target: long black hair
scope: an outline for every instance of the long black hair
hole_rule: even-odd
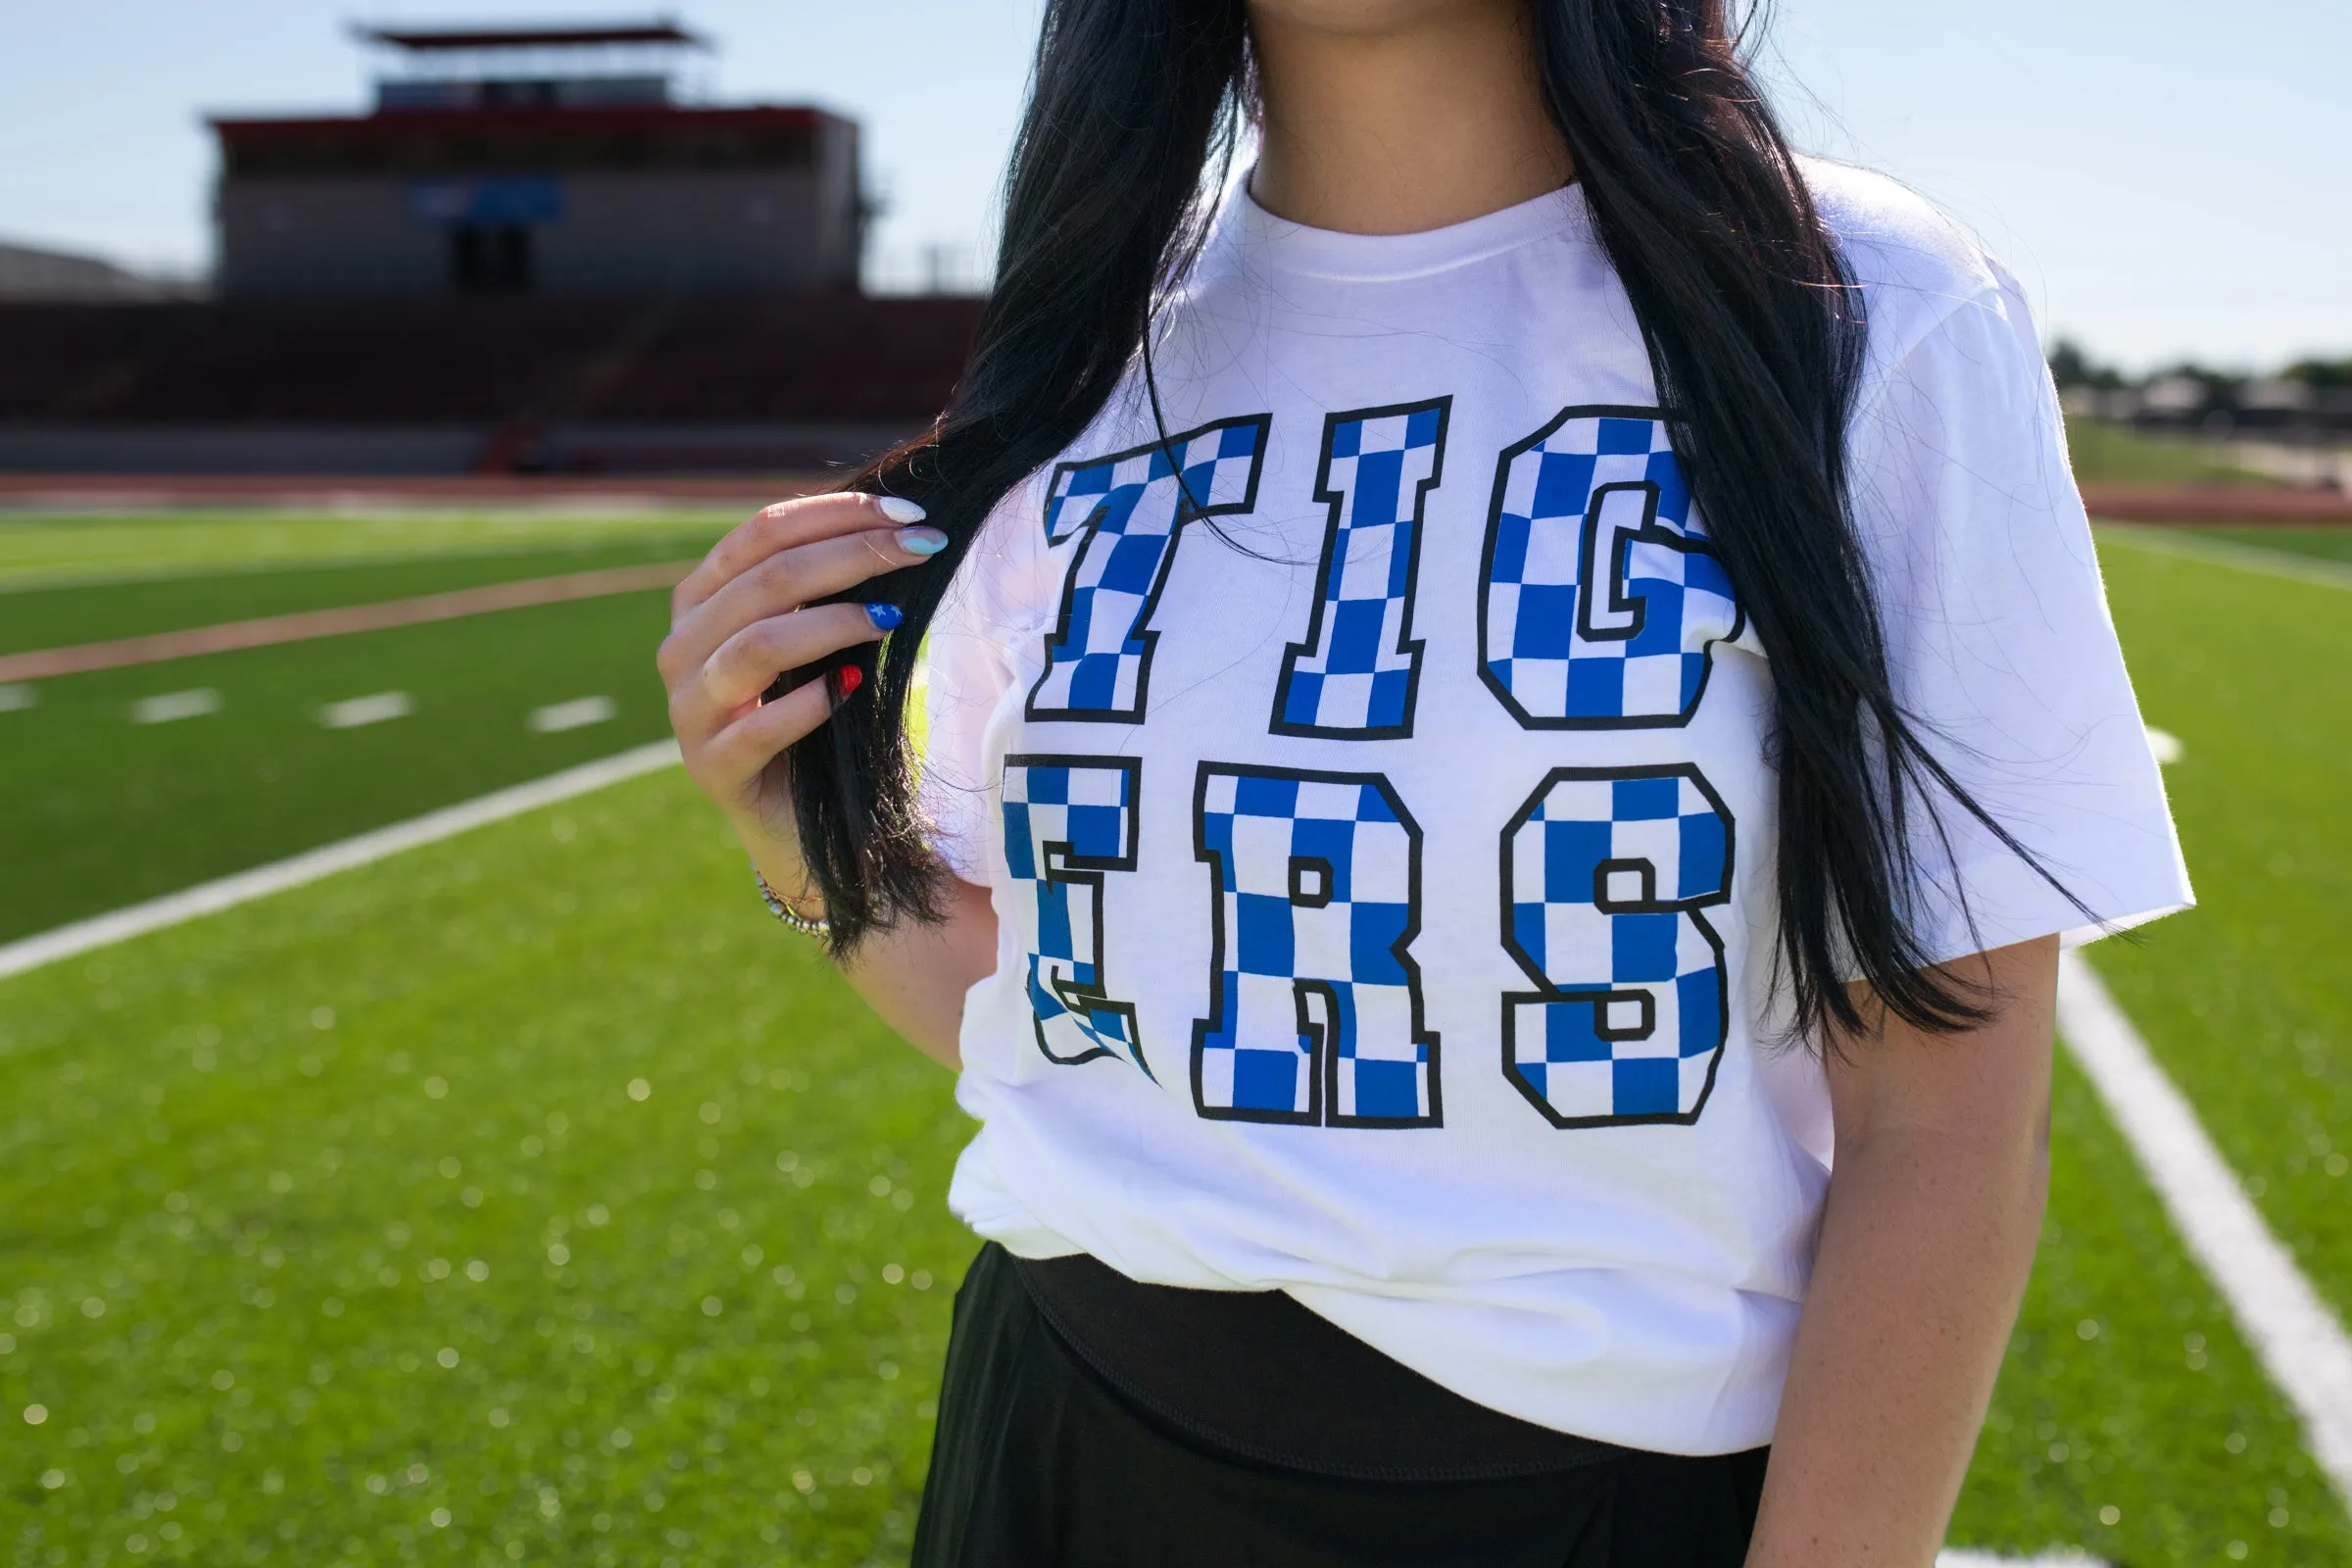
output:
[[[1928,966],[1909,869],[1917,838],[1938,839],[1937,793],[2015,845],[1939,764],[1894,699],[1872,583],[1847,504],[1846,436],[1868,331],[1848,269],[1815,210],[1791,150],[1747,73],[1723,0],[1531,0],[1535,61],[1548,113],[1567,143],[1598,234],[1640,320],[1670,435],[1721,560],[1768,655],[1776,702],[1769,755],[1778,771],[1779,964],[1798,1028],[1838,1037],[1870,1032],[1843,981],[1868,980],[1886,1010],[1919,1027],[1950,1032],[1988,1016],[1983,991]],[[860,691],[789,754],[802,848],[844,956],[878,927],[935,916],[941,869],[924,849],[911,787],[905,709],[922,633],[983,518],[1000,498],[1077,439],[1139,362],[1155,304],[1196,257],[1220,183],[1205,172],[1229,159],[1254,95],[1245,0],[1048,0],[1029,100],[1011,161],[996,282],[955,401],[926,434],[881,457],[850,484],[919,500],[951,541],[937,559],[878,583],[906,612]]]

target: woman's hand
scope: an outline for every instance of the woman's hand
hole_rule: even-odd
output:
[[[690,775],[731,819],[756,866],[771,887],[796,900],[808,881],[796,841],[789,779],[777,760],[786,748],[823,723],[844,693],[826,681],[808,681],[770,703],[760,700],[779,675],[882,636],[899,623],[899,611],[887,604],[815,604],[870,578],[922,563],[946,546],[944,532],[921,525],[922,508],[903,499],[833,493],[770,506],[731,532],[674,591],[672,627],[658,656],[672,723]],[[954,1068],[964,995],[996,962],[996,922],[987,890],[945,876],[938,921],[906,921],[869,937],[844,966],[847,977],[883,1018],[928,1054]]]
[[[668,713],[690,776],[733,821],[764,872],[772,869],[763,851],[793,846],[793,805],[784,769],[771,765],[785,749],[819,726],[846,692],[829,681],[808,681],[771,703],[760,698],[782,673],[883,636],[900,621],[899,611],[889,604],[815,604],[872,577],[919,564],[945,547],[946,535],[920,523],[924,510],[905,499],[839,492],[767,506],[721,540],[673,592],[672,627],[656,660],[668,694]]]

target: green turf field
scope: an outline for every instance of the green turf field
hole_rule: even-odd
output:
[[[0,591],[0,654],[167,632],[249,618],[388,601],[466,588],[620,566],[698,559],[710,541],[701,534],[662,534],[638,539],[591,540],[567,547],[515,553],[423,556],[353,565],[296,566],[246,572],[211,571],[99,584]]]
[[[666,773],[7,985],[0,1022],[8,1250],[18,1263],[0,1399],[45,1407],[0,1498],[0,1539],[149,1544],[181,1561],[386,1561],[411,1544],[425,1561],[470,1562],[513,1540],[550,1561],[857,1563],[904,1555],[952,1286],[971,1246],[939,1206],[961,1128],[942,1075],[862,1016],[854,999],[746,899],[739,856],[679,775]],[[2352,1542],[2278,1407],[2078,1078],[2062,1078],[2054,1222],[1955,1537],[2005,1548],[2078,1543],[2132,1564],[2215,1562],[2238,1540],[2259,1563],[2340,1559]]]
[[[903,1560],[923,1468],[951,1292],[972,1246],[941,1203],[961,1126],[946,1074],[895,1041],[751,897],[741,856],[679,773],[669,772],[0,987],[1,1402],[12,1429],[0,1456],[0,1538],[24,1563],[148,1557],[199,1563],[841,1563]]]
[[[425,556],[524,553],[655,538],[675,538],[693,546],[682,553],[694,555],[741,517],[733,513],[702,509],[650,514],[561,511],[369,513],[353,514],[231,512],[115,515],[0,513],[0,587],[142,579],[215,570],[243,573],[269,567],[383,562]]]
[[[2272,484],[2278,481],[2231,464],[2210,444],[2189,438],[2156,436],[2105,420],[2070,417],[2066,422],[2071,466],[2078,483],[2213,484]]]
[[[2253,574],[2134,547],[2112,541],[2103,555],[2110,595],[2147,720],[2180,737],[2184,755],[2167,769],[2168,786],[2201,906],[2151,928],[2139,944],[2111,944],[2098,955],[2101,970],[2278,1232],[2339,1314],[2352,1318],[2352,990],[2344,910],[2352,901],[2352,826],[2342,808],[2352,797],[2352,686],[2342,676],[2352,646],[2352,590]]]
[[[2069,418],[2067,430],[2072,467],[2078,483],[2179,484],[2276,486],[2280,482],[2231,464],[2213,445],[2186,438],[2148,435],[2127,426],[2094,419]],[[2236,526],[2218,524],[2194,530],[2196,534],[2229,543],[2352,563],[2352,527]]]
[[[2352,528],[2246,527],[2198,529],[2201,534],[2235,545],[2285,552],[2336,562],[2352,563]]]
[[[1950,1535],[1954,1542],[2016,1554],[2071,1545],[2129,1568],[2245,1562],[2300,1565],[2352,1561],[2352,1525],[2300,1446],[2294,1419],[2242,1343],[2213,1289],[2174,1238],[2158,1202],[2081,1074],[2062,1058],[2055,1088],[2051,1202],[2032,1284]]]
[[[0,1537],[19,1562],[859,1564],[905,1559],[952,1291],[972,1244],[941,1207],[949,1165],[965,1132],[943,1075],[888,1036],[750,897],[740,855],[680,774],[663,772],[256,905],[0,984]],[[656,593],[42,683],[36,708],[0,713],[0,788],[48,813],[0,843],[10,886],[52,901],[23,931],[160,891],[611,752],[663,731],[649,655],[664,616]],[[2110,532],[2102,557],[2148,719],[2185,743],[2169,775],[2203,906],[2094,959],[2325,1296],[2352,1316],[2352,1246],[2343,1238],[2352,1023],[2342,920],[2352,843],[2333,807],[2347,792],[2346,591],[2151,551]],[[2083,1081],[2061,1067],[2050,1223],[1953,1539],[2013,1553],[2074,1546],[2130,1566],[2352,1562],[2352,1526]],[[388,688],[415,694],[413,715],[353,730],[321,729],[317,705]],[[615,719],[560,735],[530,733],[529,708],[595,691],[619,700]],[[202,685],[222,694],[219,712],[148,727],[127,721],[136,697]]]
[[[656,590],[65,677],[37,684],[37,706],[0,714],[0,855],[9,869],[9,898],[0,902],[0,940],[30,933],[325,843],[667,734],[665,709],[652,655],[667,624],[667,593]],[[319,721],[323,707],[389,691],[409,694],[413,713],[358,727],[329,729]],[[528,716],[542,707],[595,696],[612,700],[613,717],[575,729],[534,734]],[[133,723],[139,701],[190,691],[217,693],[219,710],[166,722]]]

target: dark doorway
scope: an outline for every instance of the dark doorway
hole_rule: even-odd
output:
[[[529,289],[532,281],[532,238],[530,228],[517,224],[457,224],[449,232],[451,281],[456,289],[466,292],[514,292]]]

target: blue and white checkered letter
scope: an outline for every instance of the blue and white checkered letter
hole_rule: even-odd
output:
[[[1045,505],[1048,543],[1059,547],[1072,540],[1057,624],[1047,636],[1044,668],[1026,701],[1028,718],[1140,722],[1145,716],[1154,633],[1146,626],[1169,571],[1179,532],[1192,518],[1252,510],[1271,417],[1262,415],[1220,421],[1112,456],[1057,466]]]
[[[1419,830],[1386,780],[1377,774],[1315,773],[1201,763],[1194,812],[1197,856],[1210,866],[1213,928],[1211,1016],[1195,1022],[1192,1066],[1197,1106],[1203,1117],[1366,1127],[1436,1126],[1440,1123],[1438,1037],[1424,1026],[1419,970],[1408,950],[1419,927]]]
[[[1739,604],[1693,506],[1658,410],[1573,407],[1500,456],[1490,518],[1481,585],[1480,657],[1485,681],[1523,726],[1531,728],[1615,728],[1676,726],[1689,722],[1703,690],[1715,642],[1738,638],[1743,623]]]
[[[1549,774],[1504,830],[1501,926],[1506,950],[1540,989],[1502,998],[1503,1065],[1509,1080],[1556,1126],[1695,1121],[1712,1086],[1727,1033],[1727,989],[1723,944],[1700,910],[1728,901],[1733,861],[1733,819],[1694,765],[1677,764],[1627,768],[1560,768]]]
[[[1054,1063],[1074,1064],[1104,1056],[1122,1056],[1150,1074],[1132,1004],[1112,999],[1103,971],[1103,882],[1105,873],[1135,869],[1140,761],[1132,759],[1008,755],[1004,764],[1002,802],[1005,852],[1011,876],[1021,886],[1010,906],[1029,958],[1027,986],[1040,1051]]]
[[[1410,736],[1423,643],[1411,637],[1413,602],[1426,495],[1440,480],[1450,398],[1333,415],[1326,421],[1315,498],[1330,507],[1313,612],[1305,642],[1290,644],[1284,659],[1271,725],[1272,733],[1367,739]]]

